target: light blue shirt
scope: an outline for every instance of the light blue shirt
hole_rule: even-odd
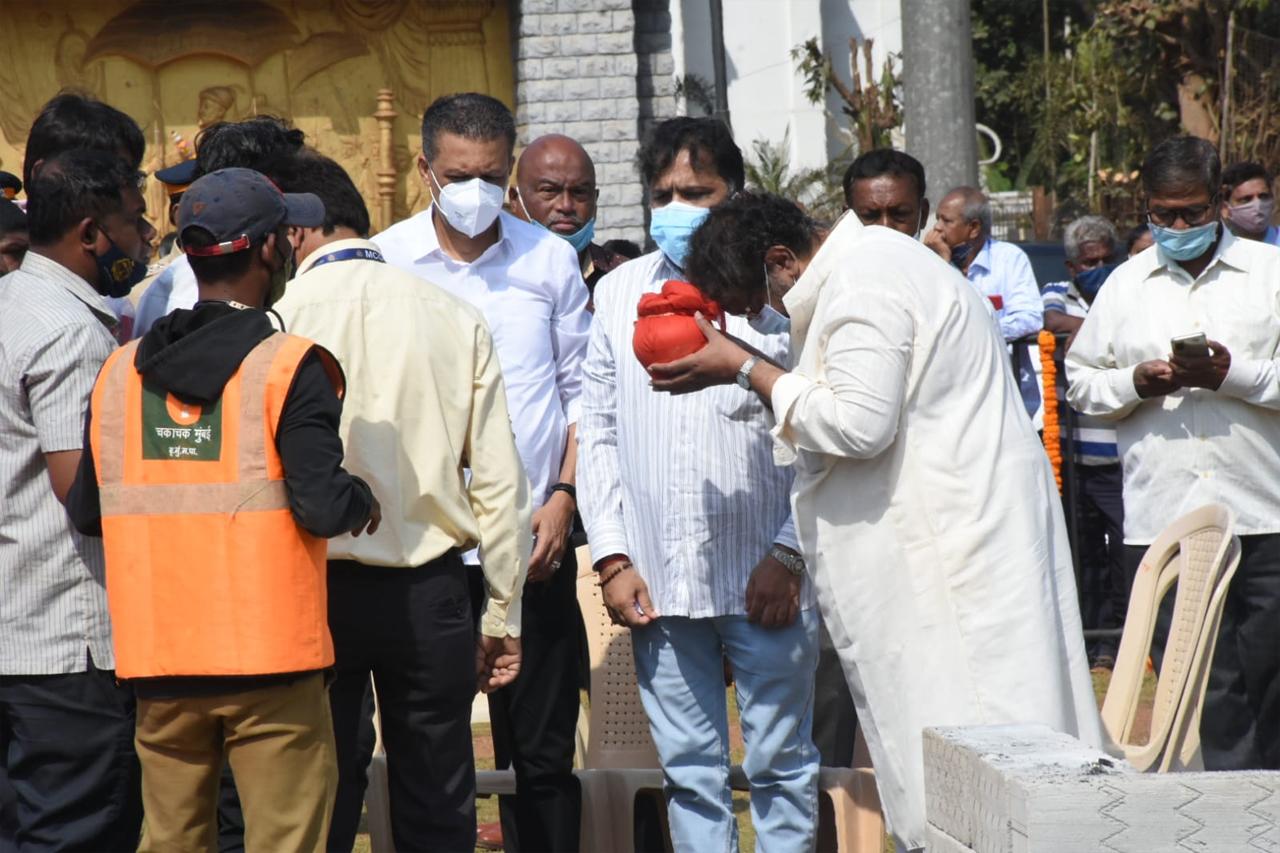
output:
[[[1280,226],[1273,225],[1269,227],[1264,236],[1263,241],[1271,245],[1280,246]]]
[[[1038,333],[1043,327],[1043,301],[1029,259],[1023,251],[1013,244],[989,238],[967,269],[967,278],[986,297],[999,296],[1003,304],[995,311],[1005,341],[1011,341]]]

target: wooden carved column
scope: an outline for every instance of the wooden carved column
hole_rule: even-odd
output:
[[[398,114],[393,107],[393,90],[384,88],[379,90],[377,96],[377,109],[373,116],[377,121],[379,129],[378,168],[376,173],[378,185],[378,222],[375,230],[379,231],[384,230],[393,224],[395,195],[397,175],[394,157],[394,142],[393,133],[394,121]]]

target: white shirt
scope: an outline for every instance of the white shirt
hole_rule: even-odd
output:
[[[486,554],[483,566],[488,596],[480,627],[487,636],[519,635],[524,573],[532,550],[528,481],[513,440],[502,382],[490,335],[478,310],[404,270],[367,258],[325,261],[347,250],[373,249],[368,240],[348,239],[327,244],[307,257],[276,307],[289,331],[317,341],[339,358],[347,378],[341,425],[346,469],[364,478],[383,505],[383,521],[376,535],[338,536],[328,542],[329,559],[351,559],[374,566],[419,566],[455,547],[467,549],[479,543]],[[463,469],[469,459],[471,476],[464,486]]]
[[[1071,405],[1085,414],[1109,416],[1117,421],[1118,444],[1124,471],[1125,543],[1149,545],[1169,522],[1188,511],[1211,502],[1222,502],[1235,512],[1238,534],[1280,533],[1280,368],[1280,249],[1261,242],[1238,239],[1225,230],[1213,260],[1195,280],[1157,246],[1145,250],[1114,271],[1096,297],[1066,359]],[[1169,357],[1171,338],[1200,332],[1224,345],[1231,353],[1230,371],[1219,390],[1183,389],[1162,397],[1141,400],[1134,385],[1133,370],[1141,362]]]
[[[544,504],[551,487],[559,481],[569,425],[577,423],[581,378],[580,373],[592,316],[586,311],[588,295],[575,253],[566,241],[548,231],[503,212],[499,218],[499,240],[470,264],[453,259],[440,248],[429,208],[373,237],[388,263],[410,271],[480,309],[490,329],[503,377],[517,446],[531,483],[534,509]]]
[[[141,338],[157,320],[178,309],[191,309],[198,300],[198,285],[187,256],[183,253],[174,259],[157,277],[146,290],[138,302],[136,316],[133,328],[133,337]]]
[[[664,281],[684,276],[657,251],[628,262],[602,278],[595,290],[595,314],[583,376],[582,416],[580,420],[578,470],[580,508],[594,558],[626,553],[648,586],[653,603],[664,616],[708,617],[745,614],[745,591],[751,572],[774,543],[798,548],[789,513],[790,470],[773,465],[767,410],[756,395],[733,384],[679,396],[652,391],[648,374],[635,356],[632,343],[638,303],[642,294],[660,291]],[[788,335],[758,335],[743,318],[729,316],[727,330],[779,363],[787,363]],[[800,606],[813,606],[811,583],[804,581]]]

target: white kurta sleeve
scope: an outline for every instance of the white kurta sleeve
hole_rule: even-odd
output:
[[[905,391],[916,322],[896,291],[889,288],[858,288],[833,298],[824,312],[832,319],[809,330],[811,345],[822,346],[823,377],[815,379],[793,371],[777,379],[770,397],[777,422],[774,438],[790,450],[800,450],[853,458],[871,458],[886,450],[896,435]],[[827,286],[847,288],[846,283],[833,283]]]
[[[1073,409],[1083,414],[1116,419],[1126,417],[1142,402],[1132,378],[1136,365],[1120,365],[1116,358],[1113,345],[1117,333],[1116,322],[1122,320],[1110,290],[1103,286],[1097,296],[1065,357],[1065,364],[1069,383],[1067,398]]]

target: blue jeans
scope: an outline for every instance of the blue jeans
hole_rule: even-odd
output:
[[[722,658],[726,654],[732,666],[746,756],[743,767],[751,785],[751,811],[758,853],[800,853],[813,849],[816,835],[819,756],[812,740],[813,694],[818,648],[818,612],[805,610],[790,627],[770,631],[749,623],[744,615],[696,619],[665,616],[631,632],[639,687],[663,770],[674,850],[716,853],[738,850],[737,828],[728,782],[730,750]]]

